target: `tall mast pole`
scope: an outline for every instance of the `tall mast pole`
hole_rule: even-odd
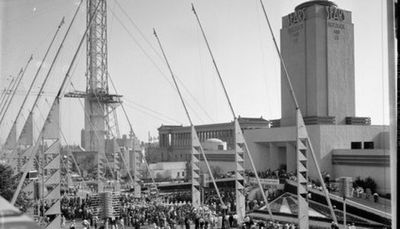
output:
[[[53,105],[60,102],[59,101],[63,95],[64,88],[66,83],[69,79],[70,77],[70,73],[77,57],[77,55],[83,43],[85,37],[88,31],[88,27],[87,27],[83,35],[72,59],[68,69],[65,75],[61,85],[57,93],[57,95],[53,103],[50,107],[51,107],[55,106]],[[33,163],[33,159],[36,153],[35,152],[39,144],[44,132],[46,125],[44,125],[39,133],[39,135],[34,144],[32,152],[29,156],[28,163],[32,164]],[[14,194],[11,203],[14,204],[21,190],[22,186],[24,182],[24,178],[26,177],[28,170],[25,170],[20,180],[15,193]],[[70,28],[72,25],[74,21],[75,17],[79,11],[81,4],[84,0],[81,0],[80,4],[77,8],[75,12],[74,16],[70,23],[70,25],[65,35],[64,40],[65,40]],[[59,51],[63,44],[63,42],[62,42],[59,47]],[[52,111],[50,109],[48,117]],[[31,166],[26,166],[27,169]],[[54,62],[56,60],[53,60],[53,64]],[[35,106],[34,104],[33,109]],[[33,110],[32,108],[31,113]],[[49,71],[51,70],[50,68]]]
[[[248,156],[258,184],[261,193],[266,204],[269,215],[272,221],[273,218],[271,210],[266,196],[261,183],[253,160],[250,152],[248,148],[241,129],[240,125],[236,116],[225,86],[208,41],[206,35],[202,26],[198,15],[195,9],[194,4],[192,4],[192,10],[195,15],[205,41],[215,69],[223,89],[234,119],[235,141],[235,148],[236,154],[235,158],[236,166],[236,203],[237,213],[240,221],[242,221],[244,217],[245,212],[244,211],[245,206],[244,201],[244,185],[243,187],[244,179],[243,177],[244,173],[244,164],[243,151],[247,151],[246,152]]]
[[[1,101],[0,102],[0,116],[3,112],[3,109],[5,105],[8,101],[11,96],[11,95],[14,90],[15,86],[20,78],[23,71],[23,68],[21,68],[19,72],[15,78],[13,78],[8,88]]]
[[[42,95],[45,87],[47,83],[52,71],[55,64],[57,60],[70,31],[73,24],[79,11],[82,4],[83,0],[81,0],[81,1],[77,8],[69,25],[60,44],[52,61],[44,79],[42,84],[36,97],[34,102],[33,103],[29,113],[28,117],[32,115],[34,110],[38,103],[38,102]],[[17,135],[17,140],[18,140],[20,136]]]
[[[3,102],[11,88],[12,87],[15,80],[15,79],[16,78],[12,77],[10,82],[8,86],[4,90],[2,93],[2,95],[0,97],[0,107],[2,107]]]
[[[130,134],[132,138],[135,138],[135,135],[132,124],[125,108],[124,104],[121,102],[120,104],[123,111],[125,117],[128,123],[130,130]],[[150,177],[151,177],[153,186],[156,187],[155,179],[154,179],[153,175],[150,170],[149,166],[145,157],[144,158],[145,164],[149,173]],[[116,94],[118,94],[117,88],[116,87],[110,75],[109,74],[108,78]],[[139,173],[137,170],[137,168],[135,164],[134,170],[136,174],[140,174]],[[134,183],[137,183],[137,177],[133,178],[135,179]],[[133,146],[132,147],[133,149]]]
[[[4,110],[2,116],[0,120],[0,125],[1,125],[12,102],[15,96],[15,94],[21,82],[22,78],[23,78],[28,67],[33,58],[33,55],[31,55],[25,66],[22,71],[21,75],[17,82],[15,87],[10,98],[7,103],[5,103],[3,108],[2,109]]]
[[[336,224],[338,224],[337,219],[330,200],[329,193],[322,177],[321,171],[310,140],[298,102],[291,82],[289,74],[287,70],[285,62],[282,56],[276,41],[275,36],[273,31],[267,14],[262,0],[260,0],[263,12],[268,25],[268,27],[273,39],[274,45],[280,60],[280,62],[284,70],[284,74],[288,84],[290,91],[291,96],[295,105],[296,114],[297,134],[296,147],[297,145],[297,169],[298,191],[299,217],[300,228],[308,228],[308,222],[303,221],[304,217],[308,219],[308,203],[304,200],[307,200],[307,177],[308,173],[307,168],[307,149],[309,149],[311,153],[313,161],[316,167],[319,179],[320,179],[325,196],[333,219]],[[303,216],[299,215],[303,214]]]
[[[30,93],[38,77],[40,71],[43,65],[52,46],[56,38],[59,31],[64,23],[64,16],[58,26],[56,31],[51,41],[39,66],[31,83],[30,87],[29,87],[27,92],[22,103],[16,116],[15,117],[13,124],[7,138],[5,139],[8,139],[9,138],[12,132],[12,129],[16,127],[17,122],[28,98],[29,98]]]
[[[192,142],[193,140],[194,139],[198,139],[197,132],[195,129],[186,105],[183,98],[178,85],[174,74],[167,58],[159,38],[157,34],[155,28],[154,31],[154,35],[156,38],[158,42],[160,48],[162,52],[164,58],[169,70],[174,83],[178,93],[180,99],[185,111],[187,117],[191,126],[192,132]],[[216,183],[209,164],[201,144],[198,144],[199,148],[201,152],[207,167],[209,173],[216,191],[219,199],[222,206],[225,206]],[[194,153],[196,150],[193,146],[193,141],[192,144],[192,191],[196,188],[194,183],[193,181],[194,177],[193,174],[197,172],[198,171],[194,171],[195,167],[193,166],[196,160]],[[192,199],[196,199],[198,197],[194,197],[192,192]]]

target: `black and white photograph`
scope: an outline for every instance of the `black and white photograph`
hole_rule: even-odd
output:
[[[399,229],[397,219],[398,152],[400,148],[398,129],[399,114],[399,4],[396,0],[82,0],[0,0],[0,229],[290,229],[347,229],[370,228]]]

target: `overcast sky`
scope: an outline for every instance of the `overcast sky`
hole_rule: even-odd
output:
[[[134,129],[140,139],[146,141],[148,132],[153,136],[157,136],[157,128],[162,124],[189,124],[183,110],[152,32],[156,28],[173,69],[180,81],[184,96],[195,124],[202,124],[231,121],[232,117],[224,96],[190,5],[192,1],[180,0],[108,0],[108,27],[109,73],[116,85],[119,93],[123,95],[125,105]],[[194,3],[207,35],[237,114],[248,117],[280,118],[280,68],[279,61],[258,0],[195,0]],[[15,114],[25,92],[28,87],[61,18],[65,16],[66,22],[39,76],[43,79],[56,50],[78,4],[79,0],[0,0],[0,47],[1,59],[0,63],[1,75],[0,85],[2,90],[9,82],[9,75],[16,75],[32,53],[35,57],[26,74],[14,105],[8,113],[7,124]],[[369,0],[340,0],[336,2],[340,8],[352,11],[355,36],[355,53],[356,115],[372,117],[372,124],[388,124],[387,74],[386,9],[385,1]],[[80,12],[55,67],[45,91],[45,96],[49,100],[41,104],[35,118],[40,120],[48,111],[48,103],[54,96],[63,77],[85,28],[85,6]],[[70,144],[80,144],[80,131],[83,127],[84,112],[78,99],[64,98],[62,102],[62,128]],[[281,24],[281,17],[293,11],[295,6],[304,1],[296,0],[284,1],[264,0],[278,43]],[[85,91],[85,46],[83,46],[74,68],[72,82],[76,89]],[[118,118],[121,134],[127,133],[129,128],[120,108]],[[33,95],[27,104],[32,107]],[[68,85],[67,91],[73,91],[73,87]],[[38,92],[39,82],[35,87],[34,92]],[[0,131],[0,141],[3,137],[4,131]]]

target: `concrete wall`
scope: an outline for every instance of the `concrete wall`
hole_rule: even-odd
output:
[[[286,145],[286,150],[287,158],[286,162],[287,166],[287,171],[291,171],[290,172],[298,170],[297,169],[297,158],[296,147],[294,143],[292,142],[287,142]]]
[[[348,176],[353,177],[353,181],[358,177],[364,179],[370,176],[377,184],[377,191],[384,194],[386,193],[390,193],[390,167],[379,167],[369,166],[349,165],[333,165],[333,173],[334,177]]]
[[[331,165],[332,151],[335,149],[351,149],[351,142],[361,141],[362,142],[369,141],[373,141],[376,149],[382,149],[386,148],[384,143],[388,140],[378,136],[384,136],[381,134],[388,131],[388,126],[361,126],[341,125],[327,126],[321,125],[319,127],[320,137],[319,141],[313,141],[314,147],[315,145],[316,154],[319,154],[321,170],[324,170],[328,172],[332,173],[332,163]],[[314,133],[311,137],[315,137]]]
[[[281,41],[281,49],[297,100],[304,116],[335,116],[337,124],[344,124],[345,116],[355,116],[355,96],[354,73],[354,31],[351,16],[351,12],[334,8],[342,13],[343,17],[337,18],[329,18],[325,7],[317,4],[312,4],[306,8],[294,12],[282,18]],[[281,111],[282,115],[281,124],[283,126],[295,125],[295,107],[289,89],[284,70],[282,68],[281,75]],[[296,20],[291,20],[291,18],[296,18]]]
[[[173,179],[180,178],[185,178],[182,176],[182,172],[186,173],[186,163],[184,162],[159,162],[161,163],[149,164],[150,171],[152,172],[154,178],[169,178]]]
[[[321,170],[333,174],[332,157],[333,151],[337,149],[350,149],[352,141],[362,142],[369,141],[373,141],[376,149],[388,149],[387,139],[388,126],[366,126],[344,125],[313,125],[307,127],[308,132],[314,151],[317,160]],[[295,127],[282,127],[280,128],[273,128],[253,130],[247,130],[244,135],[258,170],[277,169],[282,161],[286,158],[287,171],[294,171],[296,167],[295,135],[296,135]],[[308,155],[309,165],[309,176],[316,178],[317,176],[316,168],[312,159],[311,154]],[[248,157],[245,154],[245,169],[251,169]],[[366,170],[373,171],[374,167],[367,167]]]
[[[355,149],[351,150],[333,150],[333,177],[348,176],[351,174],[353,181],[358,177],[364,179],[370,177],[377,183],[378,193],[390,193],[390,154],[388,149]]]
[[[257,169],[262,171],[267,169],[278,168],[281,160],[282,161],[287,157],[280,154],[286,154],[286,152],[278,147],[286,147],[286,142],[295,142],[295,131],[294,127],[284,127],[282,128],[269,128],[261,129],[247,130],[243,133],[252,156],[254,162]],[[247,153],[244,156],[244,163],[245,169],[252,170],[251,165]],[[280,158],[276,155],[281,155]]]
[[[326,37],[327,41],[327,75],[328,106],[328,116],[336,116],[336,124],[345,124],[345,116],[355,116],[355,92],[354,69],[354,26],[351,21],[351,12],[347,11],[344,11],[344,21],[332,20],[327,19],[327,33]]]
[[[235,169],[235,163],[233,162],[220,162],[210,161],[209,164],[212,171],[214,171],[216,168],[221,174],[225,174],[231,171],[234,171]],[[202,172],[203,173],[208,174],[208,170],[204,161],[201,161],[200,164],[200,169]]]

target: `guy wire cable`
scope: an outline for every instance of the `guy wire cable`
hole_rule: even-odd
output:
[[[213,55],[209,44],[203,28],[200,21],[199,16],[198,16],[193,3],[192,4],[192,10],[194,14],[196,17],[197,21],[202,33],[203,37],[205,41],[214,66],[219,79],[222,86],[227,100],[233,116],[234,120],[238,122],[239,123],[238,121],[231,102],[226,89],[220,73],[214,57]],[[268,212],[271,219],[272,220],[273,220],[273,216],[270,207],[269,203],[264,191],[261,183],[251,154],[248,148],[246,141],[244,140],[245,144],[244,145],[246,150],[245,150],[250,160],[251,166],[254,171],[257,182],[264,200],[267,207]]]
[[[57,29],[51,41],[39,66],[29,87],[27,91],[23,101],[15,118],[11,127],[11,129],[6,139],[11,135],[12,129],[13,127],[17,125],[17,122],[22,111],[28,98],[31,93],[31,91],[36,81],[40,71],[43,65],[52,46],[61,28],[64,23],[64,17],[63,17],[60,23],[57,27]]]
[[[2,116],[0,120],[0,125],[1,125],[5,117],[9,107],[11,104],[15,96],[16,91],[20,84],[22,79],[24,76],[28,67],[31,62],[33,58],[33,55],[31,55],[24,68],[18,81],[17,82],[12,94],[8,102],[4,104],[4,107],[2,109],[4,110]]]
[[[299,111],[300,114],[302,119],[303,119],[297,99],[295,94],[293,88],[285,63],[278,46],[267,14],[262,0],[260,0],[261,6],[268,25],[268,27],[272,36],[275,47],[278,55],[280,59],[280,62],[284,70],[285,76],[290,90],[291,96],[295,104],[296,111]],[[323,190],[333,219],[336,224],[338,224],[337,218],[336,216],[330,200],[329,193],[327,190],[326,186],[322,177],[318,162],[314,153],[313,147],[309,137],[307,137],[307,142],[309,146],[311,153],[312,158],[314,162],[320,181],[321,181]]]
[[[181,93],[178,85],[171,67],[169,63],[158,36],[155,29],[153,29],[154,33],[154,35],[156,38],[158,42],[160,48],[162,52],[164,58],[169,70],[174,83],[184,109],[187,117],[191,126],[195,131],[194,131],[197,136],[197,131],[196,131],[194,126],[187,108]],[[217,185],[208,162],[208,161],[200,142],[200,150],[201,152],[207,167],[208,171],[210,175],[219,199],[221,203],[222,206],[226,206],[225,205],[221,196]]]

